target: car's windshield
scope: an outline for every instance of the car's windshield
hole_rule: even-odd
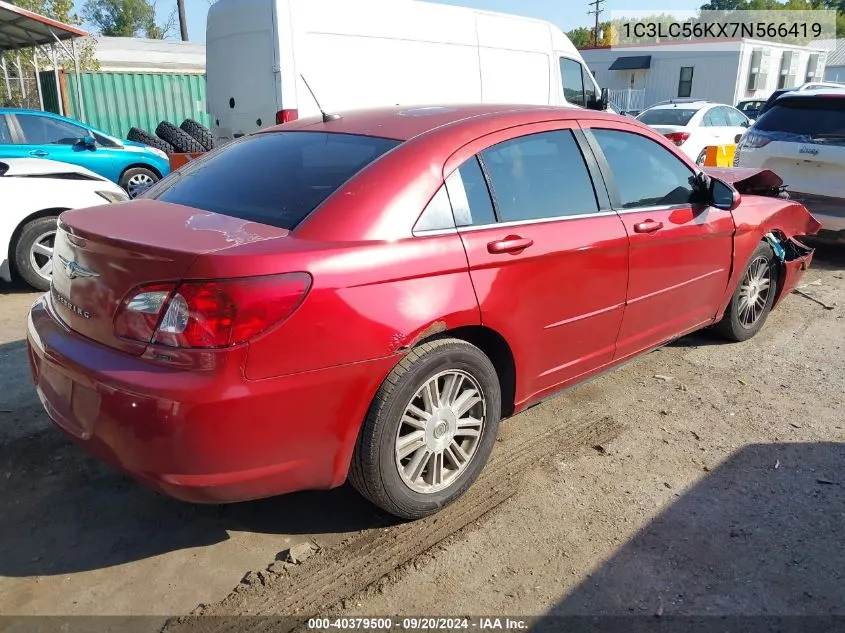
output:
[[[275,132],[254,135],[232,143],[216,154],[187,166],[149,194],[151,198],[288,229],[292,229],[345,182],[383,154],[398,145],[401,141],[375,137],[319,132]]]
[[[647,110],[639,115],[636,119],[648,125],[665,125],[686,126],[697,111],[696,109],[682,108],[656,108]]]
[[[845,137],[845,98],[830,98],[814,96],[787,98],[780,100],[757,120],[754,127],[756,131],[767,132],[777,132],[805,136],[810,138]]]

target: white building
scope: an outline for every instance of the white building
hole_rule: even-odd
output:
[[[777,88],[798,86],[808,81],[823,79],[826,53],[817,49],[750,39],[738,39],[716,42],[678,42],[612,47],[584,48],[581,53],[600,85],[609,89],[611,102],[622,110],[639,110],[660,101],[681,97],[699,98],[722,103],[734,104],[741,100],[767,97]]]
[[[816,48],[827,51],[824,77],[825,81],[841,83],[845,84],[845,38],[837,39],[815,40],[810,42],[810,46]]]

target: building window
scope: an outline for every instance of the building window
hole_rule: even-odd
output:
[[[678,97],[691,97],[691,92],[694,67],[681,67],[678,89]]]
[[[805,83],[807,82],[811,82],[817,79],[818,70],[819,54],[810,54],[808,60],[807,71],[805,79]]]
[[[753,92],[765,85],[765,80],[762,71],[762,59],[763,53],[762,49],[757,48],[752,51],[749,70],[747,89],[748,92]]]
[[[793,61],[795,53],[791,51],[785,51],[782,55],[777,87],[778,89],[792,87],[794,82]]]

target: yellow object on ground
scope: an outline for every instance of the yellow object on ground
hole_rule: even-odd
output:
[[[734,143],[728,145],[710,146],[706,147],[706,152],[704,166],[725,167],[732,167],[733,163],[736,146]]]

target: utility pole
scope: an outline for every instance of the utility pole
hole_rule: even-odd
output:
[[[180,29],[180,33],[182,41],[188,41],[188,36],[187,23],[185,11],[185,0],[177,0],[177,4],[178,18]]]
[[[599,46],[599,38],[600,16],[603,11],[602,6],[606,0],[594,0],[587,4],[595,9],[588,11],[588,15],[595,15],[595,27],[593,35],[593,46]]]

